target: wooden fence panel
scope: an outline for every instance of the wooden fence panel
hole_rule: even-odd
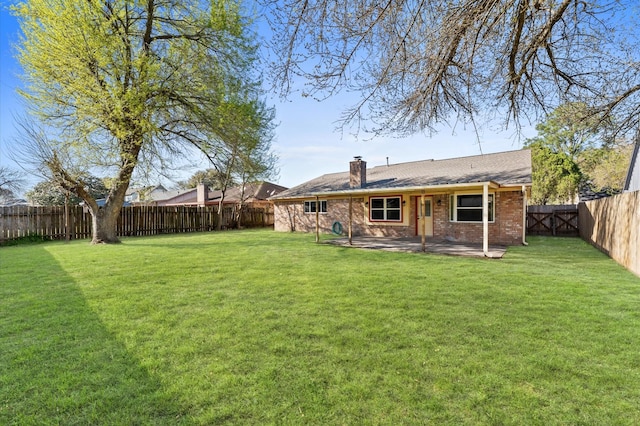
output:
[[[138,236],[174,233],[211,231],[217,229],[218,217],[216,206],[195,207],[191,206],[134,206],[122,208],[117,225],[117,236]],[[67,230],[64,206],[44,207],[14,206],[10,207],[0,207],[0,242],[30,235],[37,235],[52,239],[65,239]],[[88,211],[79,206],[69,206],[68,228],[71,239],[81,239],[90,238],[92,233],[92,218]],[[273,225],[273,212],[264,208],[242,208],[240,222],[242,227],[267,227]],[[222,229],[238,227],[238,211],[233,207],[224,207]]]
[[[580,236],[619,263],[640,277],[640,191],[636,191],[585,202],[579,204],[580,217]]]

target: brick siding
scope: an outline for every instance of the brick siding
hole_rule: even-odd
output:
[[[489,224],[489,244],[517,245],[522,243],[523,222],[523,196],[520,190],[495,193],[495,221]],[[481,243],[483,238],[483,223],[458,223],[449,221],[449,194],[435,194],[433,198],[433,239]],[[365,220],[364,198],[353,198],[353,211],[352,232],[353,236],[364,235],[372,236],[409,237],[416,236],[416,197],[405,196],[406,203],[404,213],[409,215],[406,225],[366,225]],[[316,213],[304,213],[304,201],[275,201],[275,231],[283,231],[316,232]],[[348,233],[349,215],[349,199],[327,199],[327,212],[319,215],[320,233],[331,233],[333,223],[337,221],[342,224],[344,234]]]

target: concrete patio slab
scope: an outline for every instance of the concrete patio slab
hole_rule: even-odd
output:
[[[352,238],[351,245],[346,237],[329,240],[326,243],[340,246],[367,249],[402,252],[423,252],[421,238],[397,238],[360,236]],[[441,254],[457,256],[478,257],[484,257],[496,259],[502,258],[506,251],[506,246],[490,246],[487,254],[483,253],[482,244],[470,244],[440,240],[436,241],[427,239],[425,248],[427,253]]]

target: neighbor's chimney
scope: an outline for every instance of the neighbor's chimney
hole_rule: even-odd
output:
[[[362,161],[362,157],[356,156],[353,161],[350,162],[350,188],[364,188],[366,185],[366,162]]]
[[[200,206],[205,206],[208,199],[208,188],[205,184],[201,183],[199,183],[196,188],[197,194],[197,205]]]

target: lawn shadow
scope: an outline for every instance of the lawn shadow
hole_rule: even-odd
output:
[[[168,392],[108,330],[87,303],[77,284],[42,246],[15,247],[15,252],[0,252],[0,369],[0,424],[184,424],[190,421]],[[13,268],[2,268],[2,262],[14,262]]]

